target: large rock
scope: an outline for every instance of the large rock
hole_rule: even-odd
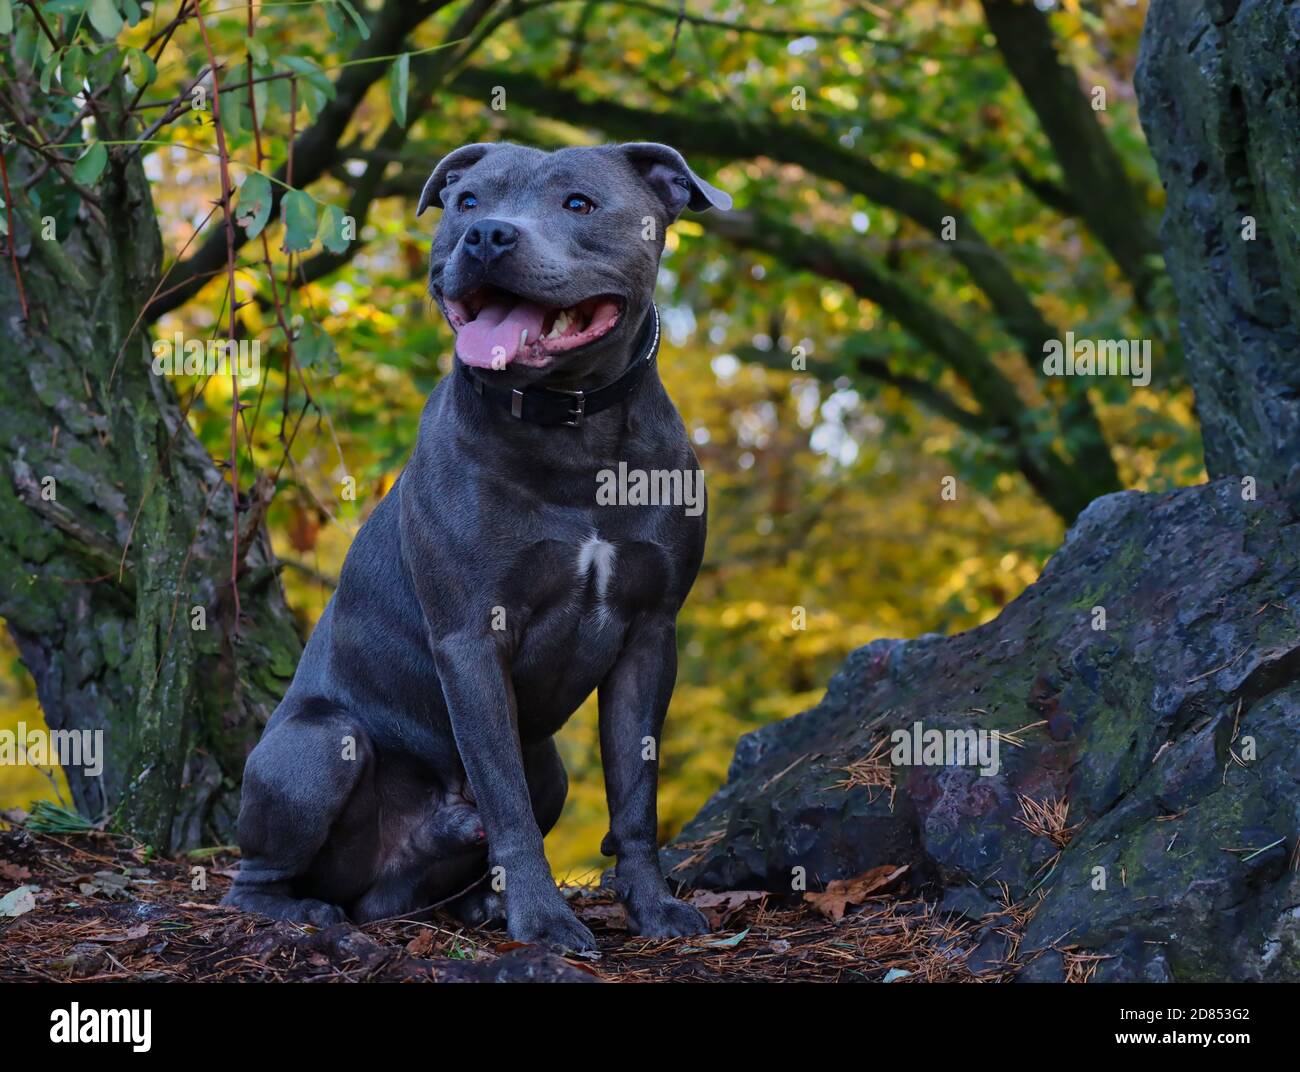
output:
[[[1300,272],[1300,5],[1284,0],[1150,0],[1136,82],[1142,122],[1167,192],[1167,206],[1161,238],[1177,297],[1189,376],[1196,392],[1208,470],[1212,476],[1250,474],[1273,483],[1284,483],[1300,466]]]
[[[1037,582],[992,621],[959,636],[877,641],[851,654],[816,708],[741,738],[725,785],[665,852],[673,878],[689,886],[790,891],[800,873],[812,890],[883,864],[909,864],[912,885],[954,901],[975,891],[1038,905],[1019,951],[1026,979],[1060,977],[1063,947],[1106,955],[1098,979],[1300,979],[1300,881],[1295,870],[1300,808],[1300,519],[1286,499],[1267,491],[1251,501],[1235,479],[1166,494],[1120,493],[1099,499],[1084,512]],[[891,734],[919,723],[926,729],[994,729],[1022,743],[999,742],[1000,770],[987,777],[972,766],[892,764]],[[1051,836],[1026,818],[1026,807],[1066,803],[1072,835]]]

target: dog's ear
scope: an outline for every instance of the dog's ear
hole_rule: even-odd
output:
[[[437,165],[424,186],[417,207],[416,216],[419,217],[442,193],[446,187],[455,183],[462,172],[475,164],[496,147],[493,143],[473,143],[461,147],[446,155]]]
[[[732,205],[732,198],[695,174],[678,151],[666,145],[655,143],[625,143],[618,147],[635,170],[665,205],[671,219],[675,219],[686,207],[698,212],[713,208],[728,210]]]

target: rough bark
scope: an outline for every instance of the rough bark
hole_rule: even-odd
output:
[[[1144,30],[1137,82],[1142,122],[1167,192],[1167,208],[1162,233],[1168,267],[1178,297],[1189,377],[1195,389],[1209,473],[1247,475],[1278,485],[1300,476],[1300,225],[1300,6],[1273,0],[1152,0]],[[1248,216],[1254,219],[1256,238],[1248,240]]]
[[[264,534],[254,531],[253,511],[241,510],[243,563],[239,589],[244,615],[236,638],[230,584],[232,497],[224,476],[192,434],[181,413],[171,381],[153,374],[148,337],[131,328],[158,279],[162,252],[155,212],[138,155],[125,160],[117,149],[98,187],[99,212],[82,203],[70,232],[45,242],[31,202],[16,195],[16,251],[29,314],[24,318],[10,259],[0,267],[0,609],[34,680],[47,723],[53,729],[102,730],[107,761],[101,777],[65,768],[77,809],[92,819],[106,818],[164,851],[209,840],[230,841],[243,758],[291,676],[301,647]],[[15,191],[34,165],[26,150],[5,149]],[[191,608],[204,607],[207,629],[192,629]]]

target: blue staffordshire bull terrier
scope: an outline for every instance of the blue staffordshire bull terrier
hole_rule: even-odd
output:
[[[429,290],[456,334],[454,371],[429,395],[410,462],[358,533],[288,691],[247,762],[238,826],[243,865],[224,902],[280,918],[324,924],[346,918],[359,922],[412,913],[443,903],[468,923],[503,915],[512,938],[583,951],[596,944],[556,887],[542,841],[561,813],[568,783],[553,736],[593,690],[598,693],[600,739],[610,821],[601,851],[617,858],[613,879],[634,933],[663,938],[708,930],[701,913],[671,895],[657,860],[656,806],[659,739],[676,676],[676,616],[697,574],[705,543],[705,512],[670,504],[600,505],[597,475],[613,470],[699,473],[685,429],[656,372],[659,323],[652,296],[666,229],[684,209],[730,208],[730,198],[697,176],[673,148],[637,143],[545,152],[512,144],[468,144],[441,160],[424,186],[417,215],[436,202],[443,208],[430,253]]]

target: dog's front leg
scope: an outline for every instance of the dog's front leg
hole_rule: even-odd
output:
[[[671,896],[659,864],[657,846],[657,789],[660,736],[676,677],[676,622],[669,616],[644,618],[631,633],[623,652],[599,689],[599,730],[611,829],[601,851],[617,857],[614,885],[625,906],[631,931],[648,937],[668,937],[708,932],[709,926],[699,910]]]
[[[582,951],[596,948],[592,933],[577,919],[556,886],[544,853],[542,835],[535,817],[526,780],[509,673],[493,640],[483,637],[456,636],[436,646],[435,661],[448,708],[455,741],[486,831],[493,879],[503,881],[509,934],[517,941],[542,943],[556,948]]]

